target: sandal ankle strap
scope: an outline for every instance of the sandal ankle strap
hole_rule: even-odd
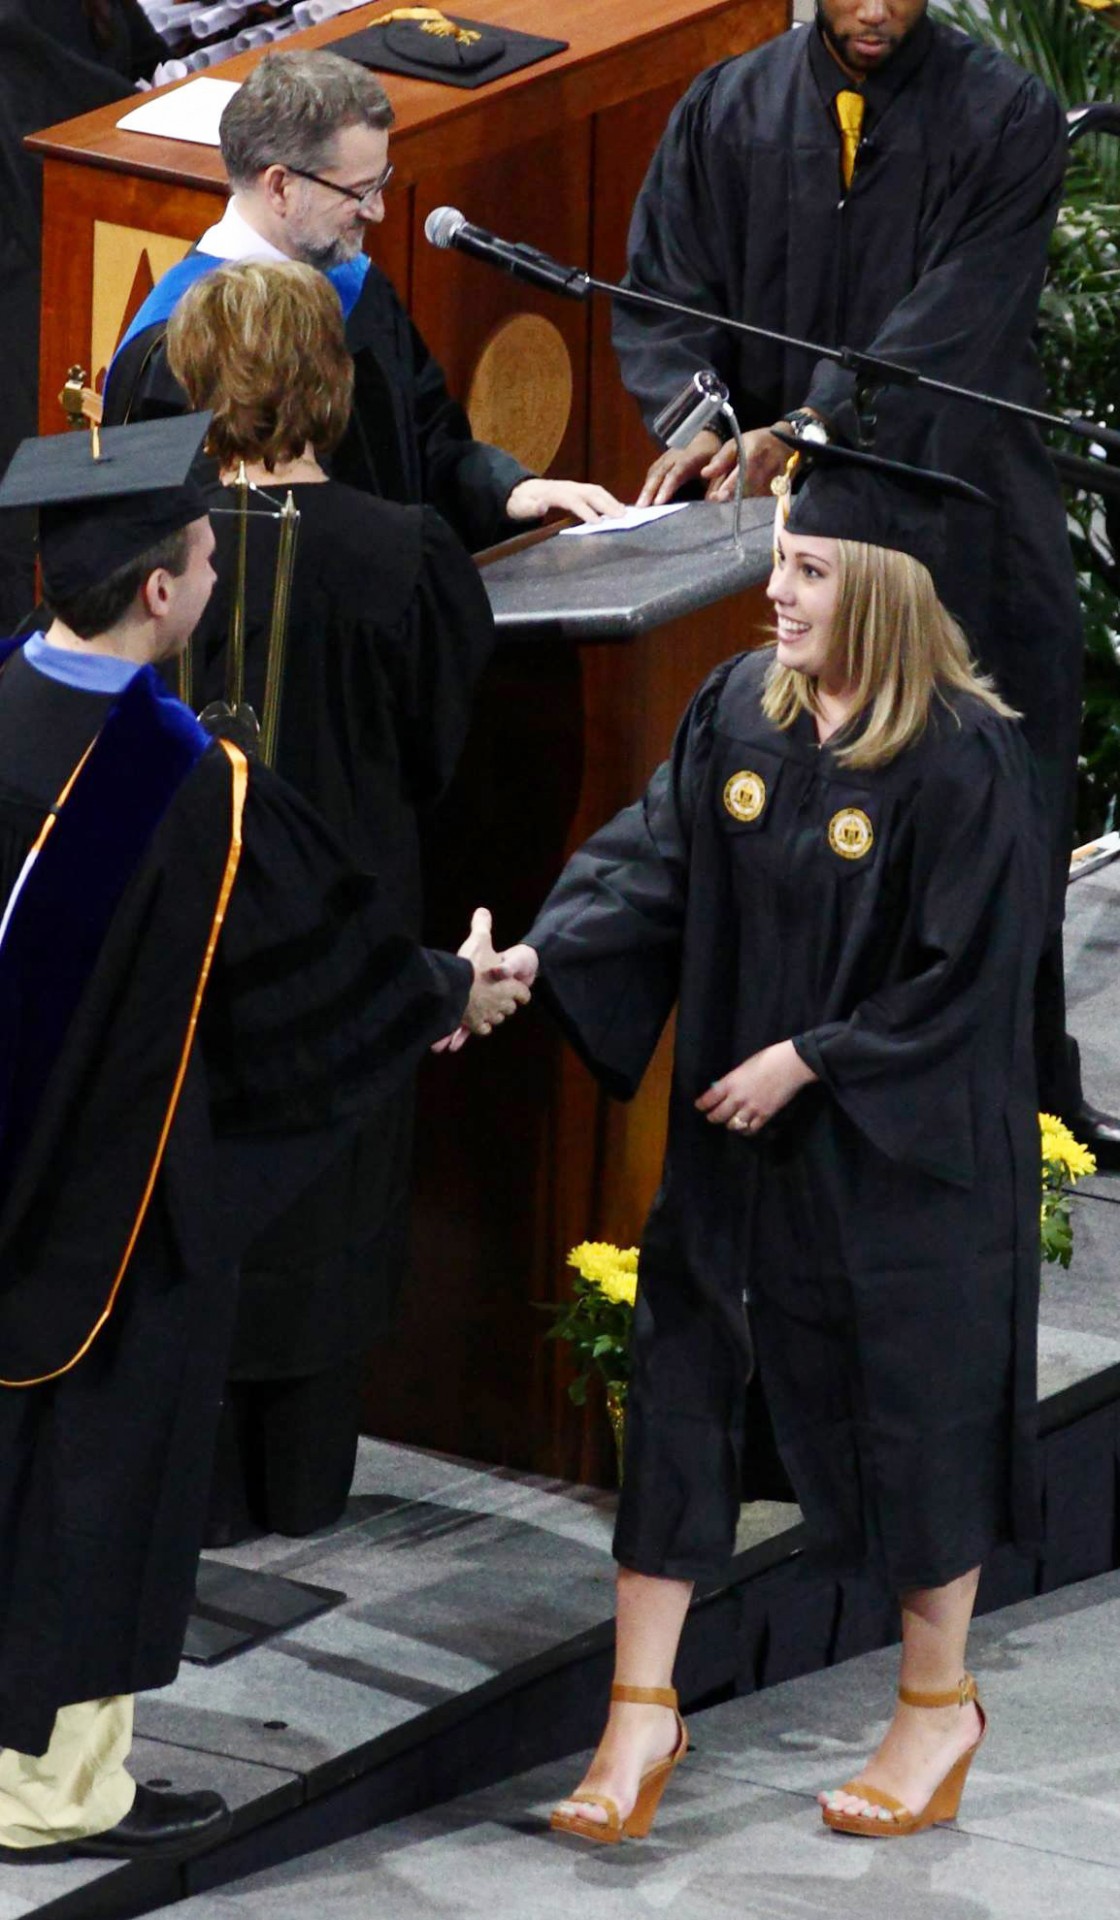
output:
[[[918,1708],[937,1709],[956,1705],[962,1707],[978,1700],[978,1691],[974,1676],[965,1673],[954,1689],[935,1692],[925,1692],[899,1686],[898,1697],[903,1704]]]
[[[678,1696],[676,1690],[671,1688],[653,1688],[637,1687],[617,1683],[612,1684],[610,1696],[612,1701],[627,1703],[657,1705],[676,1710],[678,1706]]]

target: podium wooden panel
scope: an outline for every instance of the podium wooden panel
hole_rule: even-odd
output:
[[[503,385],[519,403],[500,419],[503,378],[488,385],[488,432],[508,445],[564,393],[552,471],[593,477],[632,497],[652,450],[633,403],[624,395],[609,342],[609,314],[521,286],[423,239],[423,220],[440,203],[456,204],[475,222],[617,278],[625,264],[625,237],[634,196],[674,101],[703,67],[773,36],[788,24],[788,0],[472,0],[471,15],[570,41],[568,52],[470,93],[397,76],[383,76],[398,118],[391,139],[397,175],[369,249],[392,278],[456,390],[465,399],[497,330],[527,314],[556,330],[549,390],[526,409],[521,377]],[[609,1476],[609,1446],[563,1395],[566,1376],[532,1303],[557,1298],[564,1285],[563,1255],[574,1240],[607,1237],[629,1242],[639,1231],[660,1166],[667,1049],[632,1107],[606,1103],[539,1014],[423,1073],[416,1178],[415,1271],[405,1293],[399,1335],[381,1344],[369,1363],[368,1426],[379,1434],[541,1471],[590,1478]],[[548,645],[502,649],[481,692],[463,769],[429,831],[429,937],[456,943],[465,929],[465,910],[484,898],[495,910],[499,939],[512,940],[525,926],[569,850],[638,791],[671,740],[673,726],[691,691],[721,657],[751,642],[761,605],[748,594],[622,646]],[[118,131],[119,103],[33,137],[44,163],[42,431],[58,431],[58,393],[70,364],[90,366],[95,378],[139,298],[174,254],[218,217],[226,187],[217,150]],[[308,31],[284,44],[326,46],[373,20],[384,7],[372,5]],[[534,337],[518,363],[518,324],[501,337],[514,369],[527,361],[532,378]],[[244,76],[262,55],[239,56],[214,71]]]

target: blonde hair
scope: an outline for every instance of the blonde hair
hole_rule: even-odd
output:
[[[927,723],[931,702],[951,689],[970,694],[1001,715],[1019,717],[999,696],[991,679],[977,670],[964,634],[939,600],[928,568],[907,553],[847,540],[838,540],[838,586],[832,657],[838,672],[855,693],[854,714],[864,720],[857,738],[835,750],[835,759],[849,768],[874,768],[886,764],[919,738]],[[788,728],[802,711],[819,712],[815,679],[774,660],[767,673],[762,704],[765,715],[780,728]]]
[[[206,447],[227,467],[242,459],[260,462],[271,472],[281,460],[298,457],[308,443],[319,453],[329,453],[342,437],[352,407],[353,363],[345,344],[344,324],[337,292],[323,274],[302,263],[239,262],[221,266],[195,283],[179,303],[167,329],[167,361],[195,410],[214,409]]]

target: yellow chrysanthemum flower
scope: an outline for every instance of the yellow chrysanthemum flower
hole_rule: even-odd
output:
[[[568,1257],[568,1264],[576,1269],[587,1282],[595,1286],[613,1301],[633,1305],[635,1299],[638,1256],[638,1248],[621,1249],[611,1243],[585,1242],[573,1248]]]
[[[1061,1168],[1065,1179],[1072,1183],[1096,1172],[1095,1156],[1079,1142],[1067,1126],[1056,1116],[1041,1112],[1039,1118],[1041,1133],[1041,1156],[1044,1163],[1057,1163]]]
[[[611,1273],[603,1276],[598,1283],[600,1290],[616,1303],[623,1303],[633,1306],[635,1302],[637,1281],[636,1274],[617,1268]]]

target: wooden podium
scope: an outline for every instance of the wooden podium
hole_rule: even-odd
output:
[[[672,106],[698,71],[784,30],[789,0],[555,0],[471,0],[470,16],[570,41],[567,51],[472,92],[384,75],[396,113],[387,217],[369,243],[470,412],[474,430],[542,470],[593,478],[631,498],[653,451],[612,358],[607,307],[564,302],[423,240],[424,219],[436,204],[458,205],[471,220],[613,280],[623,272],[630,207]],[[632,1107],[610,1106],[540,1015],[528,1014],[511,1030],[424,1070],[417,1147],[415,1270],[402,1302],[401,1332],[372,1356],[367,1423],[376,1434],[568,1477],[607,1477],[610,1441],[566,1401],[564,1368],[532,1303],[560,1296],[567,1247],[583,1238],[636,1239],[657,1179],[663,1134],[665,1056]],[[689,694],[718,660],[750,643],[762,610],[749,593],[619,645],[552,641],[501,648],[482,691],[464,766],[429,835],[429,938],[458,943],[467,905],[492,904],[500,941],[519,937],[568,850],[637,793],[666,748]],[[45,167],[40,429],[60,430],[59,391],[74,362],[100,377],[124,326],[152,284],[219,215],[226,186],[217,150],[118,131],[119,103],[34,136]],[[282,44],[325,47],[384,12],[376,4],[335,19]],[[213,70],[222,78],[244,76],[262,55],[252,52]]]

